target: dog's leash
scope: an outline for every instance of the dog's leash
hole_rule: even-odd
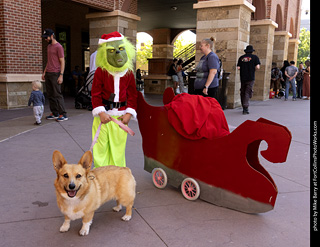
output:
[[[136,135],[135,134],[129,127],[125,125],[120,121],[116,119],[111,117],[111,121],[112,121],[119,125],[119,127],[132,136]],[[100,123],[98,127],[95,135],[91,145],[90,150],[92,153],[94,145],[97,141],[101,128],[102,123],[100,121]]]

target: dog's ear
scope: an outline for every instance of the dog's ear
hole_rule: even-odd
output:
[[[52,159],[54,168],[58,173],[58,170],[62,168],[67,162],[61,153],[57,150],[56,149],[53,153]]]
[[[92,159],[93,159],[91,151],[86,151],[78,163],[82,165],[84,169],[89,170],[91,169]]]

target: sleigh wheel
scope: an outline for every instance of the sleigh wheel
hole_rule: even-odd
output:
[[[152,172],[152,179],[153,183],[157,188],[162,189],[166,187],[167,183],[167,176],[164,170],[160,168],[154,168]]]
[[[200,187],[197,181],[191,178],[188,178],[184,179],[181,185],[181,191],[183,196],[188,200],[195,200],[199,197],[200,193]]]

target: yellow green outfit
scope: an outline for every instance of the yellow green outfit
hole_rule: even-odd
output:
[[[109,123],[101,125],[101,129],[96,143],[93,148],[94,166],[97,167],[109,165],[113,165],[121,167],[126,167],[125,152],[127,136],[127,133],[120,128],[116,123],[110,121]],[[92,128],[92,137],[94,138],[98,127],[100,124],[100,117],[94,117]],[[110,116],[116,118],[120,116]]]

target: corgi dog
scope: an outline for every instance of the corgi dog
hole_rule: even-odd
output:
[[[78,164],[68,164],[62,154],[57,150],[53,152],[53,165],[57,175],[54,185],[56,190],[57,203],[59,208],[65,217],[64,222],[60,228],[60,232],[67,232],[70,227],[70,221],[82,218],[82,227],[78,234],[83,236],[89,234],[90,227],[95,211],[102,205],[108,201],[113,199],[117,201],[117,206],[112,209],[118,213],[122,208],[122,205],[126,207],[126,213],[121,219],[128,222],[132,216],[132,208],[134,203],[136,183],[130,169],[125,167],[109,166],[101,167],[91,170],[91,166],[93,157],[90,151],[85,152]]]

